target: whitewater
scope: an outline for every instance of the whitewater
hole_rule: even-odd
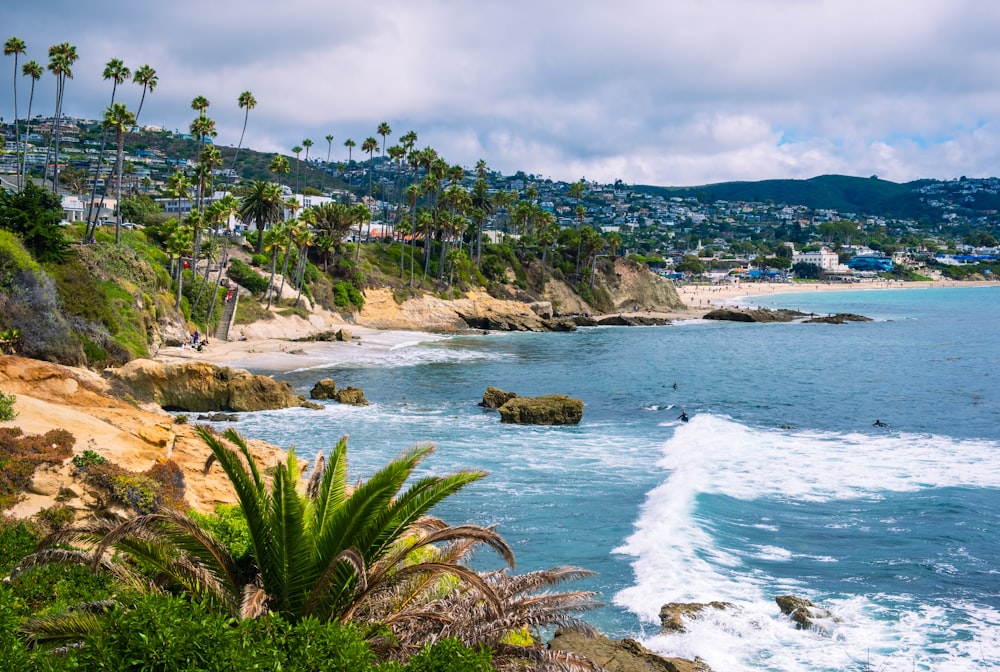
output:
[[[569,587],[596,591],[606,606],[585,617],[611,637],[633,637],[660,654],[705,659],[715,670],[962,670],[994,668],[1000,660],[1000,392],[1000,288],[972,288],[775,295],[754,302],[820,313],[849,312],[872,316],[874,322],[830,325],[687,322],[664,327],[594,328],[556,334],[488,334],[406,340],[391,350],[343,358],[331,353],[327,363],[276,375],[305,393],[319,377],[362,388],[372,405],[358,408],[329,404],[321,412],[298,409],[248,414],[237,425],[241,433],[291,448],[306,459],[347,434],[352,475],[362,479],[409,446],[432,442],[437,450],[421,468],[436,473],[468,468],[487,469],[491,475],[443,504],[435,513],[449,521],[494,525],[516,551],[518,572],[570,563],[598,572],[596,577]],[[524,395],[563,393],[585,400],[584,419],[576,427],[523,427],[500,424],[498,414],[476,406],[489,384]],[[724,601],[733,606],[688,621],[685,633],[660,634],[659,611],[665,603]],[[784,593],[807,598],[837,617],[818,630],[797,630],[773,600]],[[488,567],[498,563],[484,552],[476,562]],[[692,420],[678,420],[682,408]]]

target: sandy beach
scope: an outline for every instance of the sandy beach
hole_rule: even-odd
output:
[[[317,314],[309,322],[297,317],[277,317],[266,322],[238,327],[235,332],[246,340],[211,341],[209,346],[200,352],[190,348],[164,347],[157,352],[155,359],[166,363],[197,360],[239,368],[274,371],[287,371],[341,361],[354,361],[418,342],[438,339],[443,336],[427,332],[377,329],[347,323],[329,314]],[[744,282],[715,285],[692,284],[679,286],[676,290],[687,308],[671,312],[642,311],[642,314],[673,320],[698,319],[719,306],[755,306],[754,297],[819,292],[874,290],[904,290],[953,287],[1000,286],[1000,282],[963,282],[947,281],[907,282],[879,280],[849,284],[813,282],[773,283]],[[298,341],[304,335],[345,328],[353,337],[350,342]]]

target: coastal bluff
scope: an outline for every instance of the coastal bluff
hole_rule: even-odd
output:
[[[186,501],[198,512],[209,513],[219,504],[234,504],[236,500],[231,484],[219,466],[204,470],[210,452],[191,424],[179,423],[170,415],[154,405],[137,403],[124,397],[111,381],[92,371],[14,356],[0,356],[0,390],[16,397],[13,407],[17,415],[12,421],[0,422],[0,428],[20,428],[24,433],[41,435],[53,429],[64,429],[75,437],[74,457],[89,450],[131,472],[140,473],[168,460],[177,465],[184,476]],[[107,498],[84,481],[68,459],[62,465],[36,469],[31,487],[7,514],[15,518],[28,518],[60,503],[59,493],[72,491],[78,495],[66,503],[78,517],[103,512]],[[251,452],[261,465],[273,465],[286,459],[285,451],[259,440],[247,439]]]

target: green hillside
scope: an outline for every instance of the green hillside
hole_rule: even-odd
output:
[[[864,178],[836,175],[826,175],[804,180],[780,179],[751,182],[728,182],[691,187],[671,187],[635,186],[636,191],[671,197],[694,197],[703,202],[712,202],[717,200],[783,203],[793,205],[802,205],[815,209],[825,209],[898,218],[920,219],[934,215],[936,211],[921,200],[916,189],[934,181],[923,180],[901,184],[875,178]]]

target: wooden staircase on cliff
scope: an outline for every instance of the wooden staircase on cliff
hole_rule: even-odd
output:
[[[222,341],[229,341],[229,333],[234,321],[236,309],[239,298],[239,291],[233,291],[232,298],[224,304],[222,316],[215,332],[215,339]]]

